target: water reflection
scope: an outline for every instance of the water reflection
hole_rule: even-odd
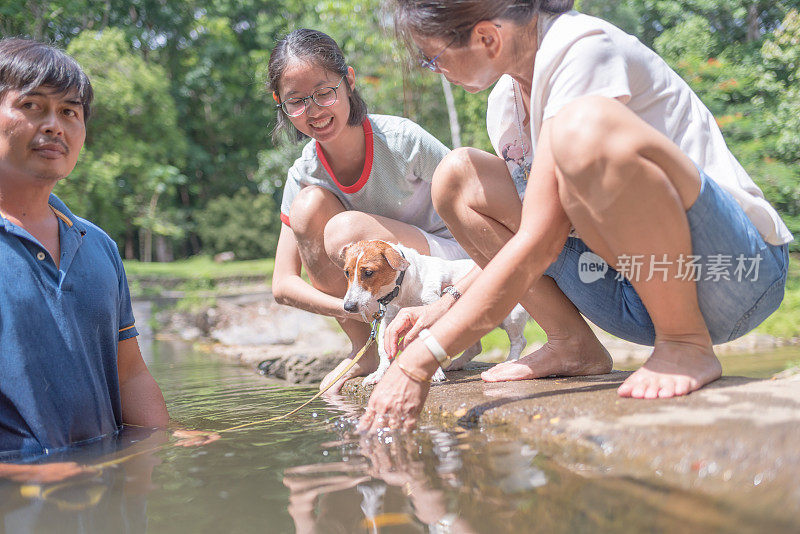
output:
[[[146,495],[156,487],[152,481],[153,469],[162,462],[154,452],[169,440],[167,432],[144,429],[125,428],[118,436],[82,446],[40,460],[48,463],[73,462],[84,465],[96,464],[99,458],[111,460],[125,456],[128,460],[108,468],[96,468],[85,474],[46,484],[33,481],[18,483],[0,480],[0,512],[5,532],[144,532],[147,523]]]
[[[489,440],[478,429],[453,433],[426,427],[412,434],[365,436],[352,432],[360,408],[337,396],[319,401],[289,419],[225,434],[219,441],[194,449],[168,447],[152,452],[169,439],[166,433],[127,429],[118,439],[93,444],[50,459],[91,464],[147,450],[116,466],[61,487],[50,485],[23,491],[22,485],[0,480],[0,523],[6,532],[227,532],[347,532],[462,532],[466,533],[684,531],[779,532],[796,530],[797,522],[777,519],[776,509],[754,512],[690,492],[621,477],[582,477],[552,462],[519,439]],[[151,370],[162,388],[173,418],[189,429],[218,430],[284,413],[314,394],[314,388],[295,388],[272,384],[248,370],[168,345],[155,345],[151,355]]]

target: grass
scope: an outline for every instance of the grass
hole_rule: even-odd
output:
[[[263,274],[265,278],[271,278],[274,266],[274,259],[266,259],[235,261],[220,263],[214,262],[212,258],[207,256],[195,256],[188,259],[164,263],[146,263],[134,260],[124,260],[124,264],[128,277],[133,278],[139,277],[156,278],[182,278],[187,279],[198,278],[215,279],[259,275]]]
[[[188,259],[165,263],[147,263],[131,260],[123,261],[133,297],[147,297],[160,295],[169,290],[182,291],[189,298],[208,298],[208,293],[213,294],[224,286],[236,286],[245,283],[267,283],[271,279],[274,267],[274,259],[247,260],[218,263],[208,256],[195,256]]]
[[[800,255],[791,253],[789,271],[784,299],[777,311],[756,328],[756,331],[785,339],[800,337]]]
[[[274,266],[274,259],[247,260],[217,263],[207,256],[197,256],[168,263],[146,263],[128,260],[123,263],[131,283],[132,293],[137,296],[158,291],[150,287],[144,290],[140,280],[146,279],[150,281],[162,278],[166,280],[183,279],[182,283],[174,288],[190,292],[194,290],[214,290],[222,280],[262,275],[266,281],[271,279]],[[779,309],[755,330],[755,331],[786,339],[800,337],[800,254],[791,254],[785,298]],[[496,328],[482,339],[485,352],[494,349],[508,350],[509,343],[505,332]],[[529,343],[546,342],[546,335],[538,325],[531,321],[526,325],[525,334]]]
[[[506,332],[499,328],[496,328],[483,337],[481,341],[482,342],[484,354],[489,351],[496,349],[502,350],[507,355],[510,344]],[[523,354],[530,352],[529,345],[536,343],[543,343],[547,341],[547,336],[538,324],[529,319],[524,332],[528,345],[523,350]]]

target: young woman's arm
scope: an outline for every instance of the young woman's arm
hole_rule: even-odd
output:
[[[272,289],[274,300],[280,304],[287,305],[318,314],[339,318],[358,318],[359,316],[345,312],[343,308],[343,300],[325,293],[315,288],[301,277],[302,263],[296,240],[290,227],[283,224],[280,233],[276,253],[272,282]]]

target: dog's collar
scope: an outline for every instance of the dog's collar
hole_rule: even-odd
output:
[[[403,281],[405,273],[405,270],[401,270],[396,280],[395,286],[392,291],[383,297],[376,300],[380,305],[385,308],[399,293],[400,287]],[[401,251],[398,251],[403,258],[405,257]]]

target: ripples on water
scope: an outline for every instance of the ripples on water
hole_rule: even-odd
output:
[[[429,428],[410,434],[363,436],[353,432],[359,409],[340,398],[330,402],[318,401],[290,419],[228,433],[215,443],[195,449],[167,447],[134,458],[91,479],[56,487],[45,487],[24,497],[19,485],[0,481],[0,508],[6,532],[322,532],[341,533],[368,532],[513,532],[684,531],[695,528],[754,532],[766,527],[764,521],[741,515],[702,496],[611,477],[585,478],[563,469],[518,440],[489,441],[477,430],[454,433]],[[284,413],[314,394],[315,388],[279,386],[239,367],[160,346],[149,366],[164,391],[172,417],[186,428],[218,430]],[[78,450],[59,458],[88,463],[158,446],[167,439],[163,433],[127,429],[119,439]]]

